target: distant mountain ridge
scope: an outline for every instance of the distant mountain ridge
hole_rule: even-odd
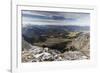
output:
[[[79,32],[85,31],[89,31],[90,30],[89,26],[79,26],[67,25],[69,26],[65,25],[67,26],[63,25],[30,25],[26,27],[23,27],[22,30],[22,34],[25,35],[30,35],[34,33],[39,34],[46,34],[46,33],[50,31],[48,30],[52,30],[56,32],[57,31],[61,32],[68,31],[81,31]]]
[[[26,41],[30,41],[34,38],[33,37],[38,39],[41,35],[50,35],[63,34],[61,33],[66,34],[69,32],[75,32],[73,31],[77,32],[81,32],[88,31],[90,30],[89,26],[80,26],[66,25],[67,26],[63,25],[27,25],[26,27],[22,27],[22,35]]]

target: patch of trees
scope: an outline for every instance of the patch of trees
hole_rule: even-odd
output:
[[[45,42],[47,38],[42,36],[40,36],[38,40],[38,42]]]
[[[39,42],[45,42],[47,38],[46,37],[33,35],[32,37],[27,37],[23,35],[23,37],[28,43],[33,44]]]
[[[69,42],[61,42],[61,43],[50,45],[46,46],[52,49],[55,49],[61,52],[61,53],[65,52],[66,48],[65,50],[66,44]]]

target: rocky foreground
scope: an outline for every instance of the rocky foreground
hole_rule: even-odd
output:
[[[47,47],[41,47],[32,45],[23,40],[24,44],[22,44],[26,47],[23,47],[22,54],[22,61],[23,63],[28,62],[36,62],[51,61],[64,61],[71,60],[69,61],[76,60],[80,60],[89,59],[90,57],[89,50],[90,52],[90,38],[89,33],[84,33],[80,34],[77,38],[73,39],[72,40],[72,41],[67,44],[66,45],[65,50],[66,51],[62,52],[56,49],[52,49]]]
[[[79,60],[86,59],[89,58],[82,53],[83,52],[75,51],[70,51],[63,53],[63,54],[56,50],[52,50],[48,48],[45,48],[34,46],[33,45],[31,49],[27,51],[23,51],[22,54],[22,62],[36,62],[49,61],[58,61],[71,60]]]

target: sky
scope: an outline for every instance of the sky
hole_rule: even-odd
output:
[[[68,25],[83,26],[89,26],[90,24],[90,14],[88,13],[84,13],[80,12],[82,13],[70,12],[61,12],[47,11],[41,11],[27,10],[22,10],[21,14],[22,12],[22,22],[23,26],[28,25]]]

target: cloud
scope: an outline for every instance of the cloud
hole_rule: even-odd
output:
[[[57,12],[43,11],[22,11],[22,21],[23,25],[26,25],[30,24],[35,25],[33,24],[38,25],[74,25],[85,26],[89,26],[90,22],[90,14],[88,13],[82,13],[68,12]]]

